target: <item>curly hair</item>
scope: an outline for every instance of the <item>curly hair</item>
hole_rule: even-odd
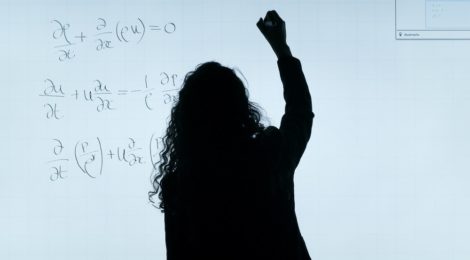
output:
[[[252,138],[266,128],[260,121],[262,116],[260,106],[254,102],[249,101],[249,94],[247,89],[235,72],[240,70],[226,67],[215,61],[210,61],[196,66],[196,69],[186,74],[182,87],[179,92],[178,98],[171,110],[170,118],[163,141],[163,149],[159,152],[160,160],[154,164],[151,179],[153,190],[148,192],[150,202],[155,206],[154,196],[158,195],[160,202],[156,208],[160,209],[162,213],[176,209],[177,201],[182,201],[182,193],[190,192],[183,188],[178,188],[185,178],[194,178],[198,169],[204,169],[211,157],[206,154],[218,152],[215,148],[219,148],[231,140],[244,140]],[[204,149],[207,153],[200,151]],[[193,181],[191,185],[196,185]]]

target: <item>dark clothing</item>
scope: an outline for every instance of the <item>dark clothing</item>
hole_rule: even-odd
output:
[[[218,152],[210,157],[216,158],[198,178],[191,181],[184,189],[191,195],[187,196],[178,212],[165,212],[165,223],[167,256],[167,260],[184,259],[260,259],[298,260],[311,259],[299,229],[295,212],[294,193],[294,172],[303,154],[310,136],[314,116],[310,94],[299,60],[293,57],[283,57],[278,60],[279,71],[284,88],[285,110],[279,129],[271,125],[250,140],[233,142],[229,149]]]

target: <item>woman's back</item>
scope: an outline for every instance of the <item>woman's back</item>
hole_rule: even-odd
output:
[[[173,151],[178,160],[166,164],[169,173],[162,180],[162,194],[165,201],[165,225],[167,252],[167,259],[280,259],[284,260],[311,259],[299,228],[295,212],[294,191],[294,173],[309,141],[314,117],[309,90],[299,60],[292,56],[286,44],[278,44],[275,39],[282,39],[283,21],[270,10],[271,24],[280,23],[282,27],[276,28],[272,31],[263,27],[261,19],[258,25],[277,53],[279,71],[284,89],[285,109],[279,129],[273,126],[258,128],[255,112],[250,114],[247,120],[237,116],[237,111],[244,113],[243,107],[250,108],[246,100],[239,110],[233,109],[234,122],[244,122],[232,124],[230,118],[219,128],[207,128],[203,138],[198,138],[198,133],[186,125],[188,121],[195,123],[199,130],[198,121],[189,115],[192,111],[184,101],[174,110],[172,116],[180,121],[173,122],[175,127],[183,126],[179,135],[184,136],[185,132],[189,137],[183,141],[176,138],[166,144],[173,145],[166,151]],[[179,94],[187,101],[194,100],[200,86],[194,82],[210,82],[209,71],[188,78],[190,86]],[[203,130],[206,124],[212,124],[217,127],[217,123],[206,120],[201,125]],[[211,63],[202,70],[218,67]],[[169,128],[170,136],[177,136],[173,130]],[[188,149],[177,148],[185,144]],[[189,119],[181,121],[180,115]],[[187,112],[180,112],[185,107]],[[232,93],[240,93],[239,89]],[[245,95],[240,95],[242,101]]]
[[[266,232],[269,228],[270,204],[269,177],[262,155],[259,151],[257,139],[246,143],[247,147],[240,147],[227,153],[221,152],[219,157],[212,166],[207,168],[203,173],[204,177],[192,182],[193,192],[189,199],[189,204],[198,206],[183,209],[187,214],[184,221],[191,223],[188,231],[185,236],[190,247],[191,257],[200,254],[206,259],[231,259],[246,259],[261,248],[263,242],[270,237]],[[196,186],[205,188],[197,189]],[[236,258],[237,255],[244,258]]]
[[[167,230],[167,233],[178,233],[180,245],[175,250],[180,256],[174,259],[295,259],[285,256],[291,249],[286,248],[290,242],[297,241],[300,234],[291,232],[297,230],[294,208],[288,198],[291,191],[281,181],[279,169],[273,168],[274,150],[268,151],[267,147],[274,147],[274,138],[269,139],[264,132],[242,148],[233,150],[208,167],[196,177],[186,180],[184,186],[186,196],[178,211],[177,216],[166,215],[167,229],[172,225],[177,230]]]

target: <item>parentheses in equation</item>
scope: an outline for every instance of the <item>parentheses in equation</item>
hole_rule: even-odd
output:
[[[79,145],[80,141],[78,141],[75,146],[74,154],[75,160],[78,166],[82,172],[86,174],[90,177],[93,178],[97,178],[93,176],[88,173],[87,169],[81,166],[77,156],[77,151],[78,143]]]
[[[127,33],[129,30],[128,26],[123,26],[123,27],[119,29],[119,20],[118,23],[116,25],[116,31],[118,35],[118,39],[122,42],[123,41],[127,43],[130,41],[128,40],[124,37],[124,32],[125,32]],[[123,30],[125,29],[125,31]],[[120,39],[119,37],[120,35]]]
[[[99,138],[100,137],[97,137],[98,145],[99,143],[100,153],[100,159],[101,157],[100,164],[100,175],[102,175],[103,166],[104,162],[103,157],[103,151],[101,142]]]
[[[140,38],[137,43],[139,43],[141,41],[145,34],[146,30],[144,22],[139,18],[138,19],[142,26],[143,30],[143,32]]]
[[[116,36],[121,43],[122,41],[122,40],[119,35],[118,29],[120,21],[119,20],[116,24],[115,31]]]

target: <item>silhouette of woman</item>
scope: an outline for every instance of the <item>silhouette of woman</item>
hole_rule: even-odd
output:
[[[167,259],[271,259],[291,260],[296,259],[310,259],[310,257],[296,219],[294,199],[294,172],[303,154],[310,137],[314,115],[309,91],[299,60],[292,55],[286,41],[285,23],[275,11],[268,11],[264,19],[260,18],[256,24],[275,52],[284,90],[285,110],[279,129],[273,126],[266,127],[260,123],[261,114],[256,104],[248,100],[248,93],[242,82],[231,69],[212,61],[198,65],[196,69],[186,75],[178,100],[172,109],[168,128],[163,139],[164,147],[160,154],[158,172],[152,176],[154,190],[149,193],[150,201],[155,194],[161,201],[158,208],[164,213]]]

